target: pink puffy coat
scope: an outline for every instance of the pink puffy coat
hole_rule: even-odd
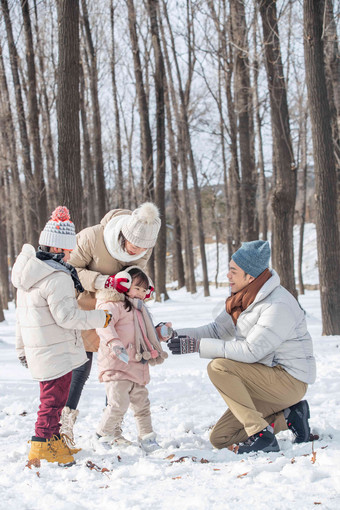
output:
[[[109,311],[112,315],[112,320],[107,328],[98,328],[96,331],[100,339],[98,354],[99,381],[104,382],[119,380],[128,380],[145,386],[150,381],[149,367],[148,363],[139,362],[135,360],[136,349],[135,342],[135,332],[133,311],[127,311],[124,307],[124,296],[116,291],[115,302],[112,301],[112,291],[107,291],[103,290],[96,293],[97,301],[96,308]],[[109,343],[118,346],[123,346],[126,350],[129,356],[129,363],[127,364],[117,358],[112,352]],[[110,293],[110,302],[106,296],[106,292]]]

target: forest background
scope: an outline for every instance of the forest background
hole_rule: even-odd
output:
[[[302,261],[305,221],[316,223],[321,307],[324,335],[340,334],[340,243],[339,239],[340,193],[340,64],[338,40],[339,0],[115,0],[39,0],[0,0],[0,304],[0,322],[13,294],[8,275],[24,241],[37,246],[39,233],[56,204],[69,206],[77,230],[98,223],[111,208],[134,208],[147,199],[157,203],[163,220],[160,235],[148,268],[156,286],[156,301],[168,298],[166,284],[171,281],[195,294],[199,282],[209,296],[206,242],[227,243],[229,257],[243,242],[270,236],[273,268],[279,272],[282,284],[295,295],[304,292]],[[294,275],[293,244],[293,225],[300,225],[300,248],[298,274]],[[195,281],[195,264],[202,263],[202,282]],[[228,260],[219,262],[226,271]]]

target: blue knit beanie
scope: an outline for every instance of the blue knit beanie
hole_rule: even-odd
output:
[[[243,270],[248,274],[256,278],[267,268],[268,268],[270,256],[270,247],[268,241],[256,240],[255,241],[247,242],[242,243],[242,245],[231,257],[234,262]]]

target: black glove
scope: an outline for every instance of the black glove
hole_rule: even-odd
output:
[[[179,335],[171,338],[167,344],[173,355],[174,354],[185,354],[190,353],[199,352],[200,340],[184,335]]]
[[[26,361],[26,356],[22,356],[18,358],[21,364],[26,368],[28,368],[27,359]]]

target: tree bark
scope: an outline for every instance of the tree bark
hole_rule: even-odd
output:
[[[21,3],[24,25],[26,44],[27,77],[28,83],[28,122],[30,130],[30,136],[32,143],[34,167],[34,177],[35,193],[37,200],[38,220],[39,230],[43,229],[45,225],[47,216],[47,198],[45,182],[43,172],[43,162],[40,138],[39,113],[37,95],[36,73],[35,62],[35,56],[30,16],[29,11],[29,0],[22,0]]]
[[[116,74],[115,33],[115,8],[112,0],[110,0],[110,9],[111,31],[111,73],[114,105],[115,127],[115,137],[116,147],[115,145],[117,164],[117,184],[116,188],[117,204],[119,208],[124,208],[124,185],[123,178],[122,155],[121,138],[120,117],[118,97],[118,91]]]
[[[76,230],[80,230],[82,223],[82,215],[83,199],[80,164],[80,139],[79,116],[80,99],[79,94],[79,64],[80,60],[79,43],[79,5],[78,0],[59,0],[57,4],[58,8],[58,47],[59,51],[58,74],[57,116],[58,126],[58,153],[59,187],[59,199],[62,205],[66,205],[70,210],[71,218],[75,225]]]
[[[6,152],[8,156],[8,165],[11,171],[11,176],[10,180],[11,184],[11,227],[13,231],[14,245],[15,253],[18,254],[25,240],[25,219],[22,205],[24,200],[19,173],[17,153],[15,131],[7,82],[2,54],[2,48],[0,43],[0,102],[2,115],[1,118],[1,129],[3,141],[3,147],[6,147]],[[5,151],[2,151],[4,156]]]
[[[91,146],[90,137],[88,129],[87,111],[85,103],[85,80],[84,76],[83,65],[80,63],[80,104],[81,122],[83,138],[83,164],[84,186],[84,204],[86,204],[86,217],[82,219],[85,226],[95,225],[100,220],[99,215],[96,215],[97,208],[95,202],[95,187],[92,156],[91,151]]]
[[[102,146],[101,119],[98,92],[98,76],[96,50],[93,43],[86,0],[81,0],[84,26],[85,30],[87,45],[90,57],[90,86],[93,115],[93,134],[94,162],[96,183],[97,199],[97,206],[100,219],[106,214],[106,195],[103,158]]]
[[[294,271],[293,229],[296,192],[296,166],[293,155],[290,132],[286,87],[284,77],[280,46],[276,6],[276,2],[272,0],[257,0],[259,5],[262,20],[265,50],[266,68],[271,108],[271,115],[273,130],[273,142],[276,154],[277,175],[272,200],[272,205],[274,216],[274,229],[275,247],[272,257],[272,264],[279,274],[281,279],[281,284],[295,296],[297,296],[295,282]]]
[[[133,56],[134,68],[136,82],[136,86],[141,127],[141,147],[144,188],[144,200],[154,201],[154,182],[153,159],[153,153],[151,131],[149,120],[149,110],[147,102],[147,97],[144,85],[137,34],[136,23],[136,14],[133,0],[126,0],[128,9],[129,27],[130,38]]]
[[[235,71],[235,104],[238,120],[239,147],[240,153],[242,179],[241,184],[242,214],[242,241],[249,241],[258,239],[256,203],[257,172],[255,166],[254,131],[252,93],[250,78],[249,51],[244,0],[230,0],[231,24],[231,39],[233,47]]]
[[[34,0],[36,41],[36,52],[38,56],[38,61],[40,76],[41,111],[42,121],[42,142],[45,153],[47,176],[47,210],[52,211],[57,206],[58,194],[58,190],[57,179],[55,169],[56,165],[54,147],[51,124],[51,105],[52,101],[47,92],[47,84],[44,60],[43,41],[41,40],[38,22],[37,0]]]
[[[340,271],[340,245],[336,211],[336,176],[331,126],[331,119],[327,95],[322,35],[322,5],[316,0],[304,0],[304,43],[306,78],[309,108],[312,130],[313,149],[315,170],[315,189],[317,205],[316,218],[318,261],[323,329],[323,335],[340,335],[340,288],[338,283]]]
[[[167,248],[166,236],[165,188],[166,167],[165,158],[165,113],[164,90],[165,71],[164,62],[160,41],[158,22],[158,0],[148,0],[147,4],[150,22],[153,50],[155,63],[154,76],[156,100],[156,125],[157,131],[156,135],[157,153],[156,188],[155,201],[160,212],[161,226],[155,248],[155,279],[156,301],[161,301],[163,294],[164,300],[169,299],[166,288],[166,246]]]
[[[28,217],[26,224],[27,229],[26,234],[27,241],[36,246],[38,245],[39,231],[39,225],[36,207],[37,199],[35,192],[34,180],[31,163],[30,154],[30,147],[23,101],[21,85],[19,75],[19,58],[13,36],[12,27],[7,0],[1,0],[1,6],[5,22],[10,59],[15,95],[22,152],[22,157],[26,188],[25,201]]]

